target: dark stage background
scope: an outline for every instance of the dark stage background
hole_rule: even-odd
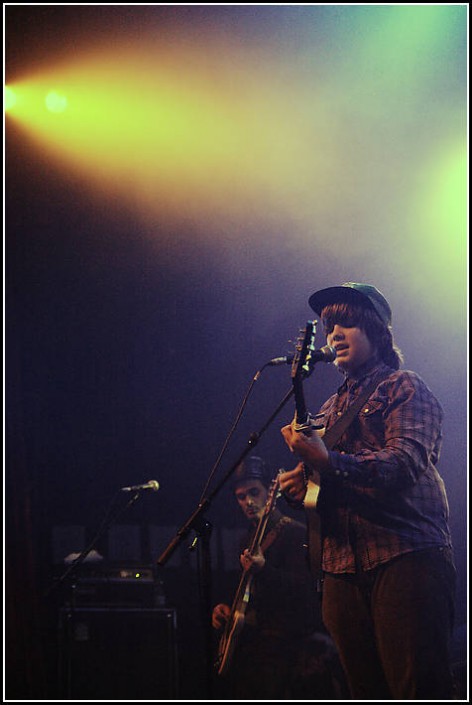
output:
[[[6,697],[10,700],[63,698],[58,656],[65,655],[58,617],[73,593],[70,580],[54,588],[68,554],[82,550],[91,540],[122,487],[157,479],[161,490],[144,492],[102,535],[95,547],[104,560],[88,571],[153,568],[153,588],[117,583],[118,596],[104,596],[102,604],[136,603],[146,609],[176,609],[177,629],[154,646],[152,638],[161,628],[161,614],[151,613],[141,633],[129,632],[133,653],[177,646],[178,676],[161,663],[163,689],[153,699],[172,699],[174,677],[182,699],[207,699],[199,560],[201,549],[188,550],[195,533],[187,535],[165,567],[155,561],[194,509],[254,375],[270,358],[290,353],[299,330],[313,316],[306,300],[315,289],[351,280],[372,282],[384,291],[394,310],[394,329],[408,368],[418,371],[440,399],[445,410],[444,445],[440,467],[448,491],[458,573],[456,659],[464,662],[467,591],[467,361],[465,193],[465,7],[319,7],[39,6],[6,5],[5,58],[7,84],[22,86],[45,73],[52,78],[69,62],[76,65],[92,46],[109,47],[110,72],[130,69],[121,51],[136,42],[155,73],[172,64],[171,79],[184,96],[198,64],[199,107],[205,101],[228,120],[227,141],[218,142],[220,124],[205,121],[203,138],[190,132],[159,169],[161,155],[151,139],[150,154],[128,145],[126,132],[97,163],[100,137],[83,142],[75,155],[69,149],[82,133],[80,117],[67,142],[54,125],[42,133],[37,122],[7,114],[5,128],[5,325]],[[290,367],[280,366],[262,371],[211,487],[215,487],[249,443],[250,433],[260,430],[290,387]],[[212,527],[211,549],[213,602],[233,586],[235,565],[227,555],[236,544],[240,520],[225,486],[204,514]],[[279,433],[294,411],[290,401],[263,435],[256,449],[274,470],[294,464]],[[341,378],[332,366],[319,365],[305,385],[308,405],[314,412]],[[119,635],[103,647],[111,660],[117,658]],[[112,129],[118,116],[111,110],[96,117]],[[459,180],[450,182],[449,164],[459,164]],[[414,27],[430,31],[416,43]],[[123,110],[128,110],[125,81],[122,88]],[[162,580],[164,600],[153,589]],[[192,164],[185,162],[190,149],[196,149]],[[448,180],[447,196],[437,188]],[[397,45],[409,30],[409,43]],[[325,342],[319,329],[317,346]]]

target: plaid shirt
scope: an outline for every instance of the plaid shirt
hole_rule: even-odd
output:
[[[382,372],[385,376],[341,438],[329,452],[331,469],[323,474],[318,505],[323,530],[323,571],[333,573],[353,573],[357,570],[368,570],[407,552],[438,546],[451,546],[448,518],[448,505],[444,484],[435,466],[439,457],[442,437],[441,428],[443,413],[439,403],[421,378],[412,371],[395,371],[381,363],[370,369],[359,379],[347,379],[337,392],[324,403],[314,422],[327,430],[375,376]]]

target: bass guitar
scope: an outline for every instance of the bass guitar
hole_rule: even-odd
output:
[[[232,605],[229,617],[219,643],[217,660],[215,665],[218,670],[218,675],[224,675],[227,671],[239,637],[244,625],[246,609],[251,595],[251,587],[253,579],[252,571],[243,571]],[[249,552],[252,556],[260,549],[265,535],[269,518],[274,508],[279,495],[278,476],[272,481],[269,491],[268,497],[249,548]]]

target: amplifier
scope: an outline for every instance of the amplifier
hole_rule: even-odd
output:
[[[176,629],[177,625],[175,609],[159,608],[146,609],[113,607],[105,608],[78,607],[61,609],[59,617],[59,697],[68,700],[169,700],[178,698],[178,663]]]
[[[159,580],[155,579],[152,568],[118,567],[96,570],[86,570],[79,572],[74,584],[73,595],[74,604],[81,606],[90,606],[155,607],[163,606],[165,602],[163,583]]]

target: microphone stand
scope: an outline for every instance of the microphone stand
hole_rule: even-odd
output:
[[[138,489],[123,507],[114,507],[113,505],[120,493],[115,494],[103,520],[90,543],[66,569],[63,573],[48,589],[44,594],[44,598],[48,598],[54,593],[63,586],[67,579],[74,574],[89,554],[93,549],[108,527],[131,506],[135,503],[141,493]],[[74,593],[75,585],[71,583],[71,597],[67,605],[67,610],[65,626],[62,625],[62,620],[60,620],[61,628],[61,633],[65,633],[65,639],[66,647],[64,657],[61,648],[59,652],[58,667],[58,676],[59,680],[58,687],[61,692],[65,685],[66,694],[66,698],[70,699],[72,695],[71,673],[72,661],[71,648],[72,644],[71,640],[73,635],[71,634],[75,605],[75,597]],[[66,664],[66,668],[64,672],[63,658]]]
[[[136,491],[125,506],[117,509],[112,513],[113,506],[111,506],[101,524],[90,543],[68,567],[64,572],[46,592],[44,597],[48,597],[60,587],[66,580],[85,560],[88,555],[93,549],[106,530],[112,523],[116,519],[122,514],[138,499],[140,492]],[[113,498],[112,503],[114,502],[119,493]]]
[[[208,496],[203,498],[187,520],[181,527],[157,560],[158,566],[164,566],[172,556],[174,552],[192,529],[198,534],[193,543],[192,548],[196,542],[200,549],[199,572],[199,581],[201,592],[202,612],[205,626],[206,646],[206,681],[210,700],[212,693],[213,673],[211,617],[211,566],[210,545],[211,525],[204,516],[214,499],[240,464],[258,443],[263,434],[288,401],[294,392],[293,386],[285,395],[274,411],[262,426],[259,431],[251,433],[248,439],[246,448],[242,452],[236,461]]]

